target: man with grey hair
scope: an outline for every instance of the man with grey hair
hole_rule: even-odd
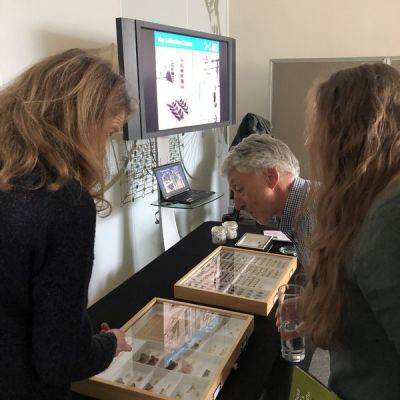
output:
[[[226,176],[234,196],[234,205],[236,209],[248,212],[259,224],[267,224],[274,217],[279,217],[279,229],[286,234],[294,244],[299,262],[305,268],[308,259],[304,241],[310,234],[310,214],[302,208],[312,182],[299,178],[300,169],[298,160],[287,145],[283,142],[268,135],[252,134],[245,138],[237,145],[231,148],[222,165],[222,175]]]

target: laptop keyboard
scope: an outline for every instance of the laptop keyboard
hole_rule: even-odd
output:
[[[215,192],[211,191],[195,190],[192,190],[185,192],[175,196],[174,197],[169,200],[171,200],[179,202],[186,204],[190,204],[197,200],[207,197],[208,197],[215,193]]]

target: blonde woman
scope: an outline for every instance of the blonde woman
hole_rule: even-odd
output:
[[[309,121],[307,131],[307,141],[314,180],[320,181],[321,185],[311,199],[317,206],[311,253],[311,275],[305,294],[304,326],[316,345],[331,350],[331,373],[329,385],[343,400],[400,400],[400,138],[400,74],[392,67],[382,64],[367,64],[358,67],[339,71],[313,89],[309,101]]]
[[[113,72],[110,65],[77,49],[73,49],[46,59],[33,66],[0,91],[0,355],[0,397],[7,399],[67,399],[72,381],[86,378],[105,369],[119,351],[131,351],[122,331],[103,325],[102,333],[93,334],[86,311],[88,288],[94,257],[93,253],[96,217],[96,201],[98,211],[110,212],[110,205],[103,199],[104,159],[108,137],[120,128],[131,109],[123,78]]]

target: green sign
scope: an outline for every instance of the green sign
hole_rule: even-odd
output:
[[[341,400],[338,396],[306,372],[299,368],[295,366],[293,371],[293,375],[290,394],[289,400]]]

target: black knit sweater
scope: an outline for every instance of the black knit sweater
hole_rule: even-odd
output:
[[[116,337],[112,334],[93,334],[86,310],[88,287],[93,264],[96,215],[93,199],[74,182],[55,192],[42,190],[30,191],[19,189],[0,193],[0,398],[9,400],[20,399],[56,400],[69,398],[70,382],[89,377],[105,369],[111,363],[116,347]]]

